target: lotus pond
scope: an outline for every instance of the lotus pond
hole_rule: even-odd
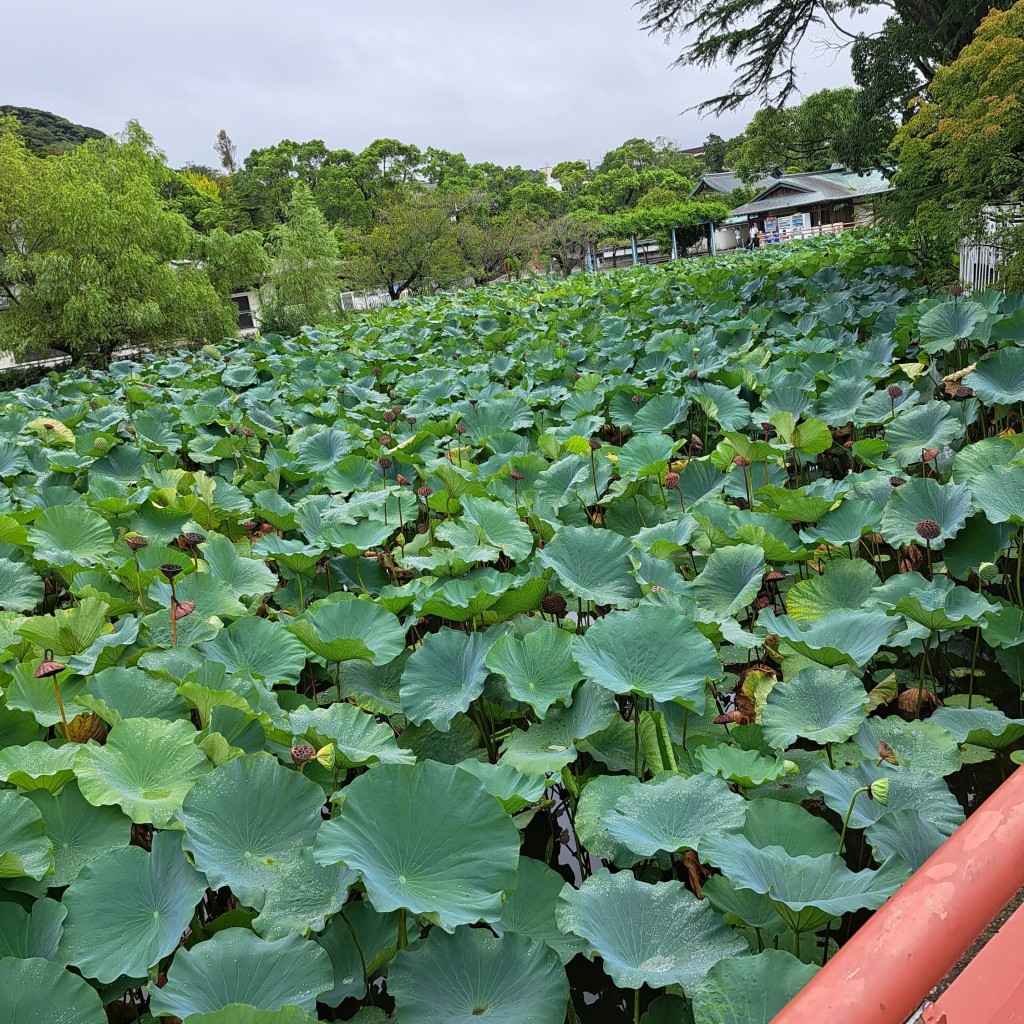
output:
[[[1024,737],[1022,597],[1024,296],[932,294],[872,236],[843,238],[656,269],[525,283],[399,305],[331,334],[317,331],[67,373],[0,399],[0,1019],[11,1024],[166,1020],[208,1024],[605,1022],[765,1023],[1004,777]]]

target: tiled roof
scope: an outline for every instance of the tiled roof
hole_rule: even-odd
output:
[[[843,167],[828,171],[787,174],[779,178],[771,178],[751,201],[733,210],[732,215],[750,215],[786,209],[799,209],[823,203],[846,201],[855,198],[887,192],[890,187],[888,180],[881,172],[873,171],[862,174],[851,172]],[[770,194],[779,186],[800,191],[799,195],[792,194],[777,196]]]
[[[747,183],[741,180],[734,172],[727,171],[704,174],[691,193],[693,195],[704,186],[722,194],[727,194],[739,188],[755,187],[759,191],[775,180],[767,176],[752,183]]]

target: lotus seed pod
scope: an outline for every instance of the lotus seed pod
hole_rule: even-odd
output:
[[[922,453],[922,462],[928,462],[936,459],[939,454],[939,449],[935,448],[925,448]]]
[[[396,474],[396,481],[399,485],[404,486],[408,486],[410,482],[408,478],[401,474]]]
[[[182,570],[182,566],[172,563],[164,563],[159,566],[160,571],[169,582],[171,581],[180,574]]]
[[[592,451],[596,451],[600,449],[601,443],[598,439],[591,438],[588,442],[589,446]]]
[[[632,396],[631,400],[633,404],[637,405],[641,405],[644,400],[642,395],[637,395]]]
[[[872,782],[869,788],[869,792],[872,799],[884,806],[888,804],[890,781],[887,777]]]
[[[904,390],[899,384],[892,384],[887,387],[887,393],[891,399],[896,400],[904,395]]]
[[[180,542],[186,549],[195,549],[199,544],[203,543],[206,539],[205,535],[195,532],[189,532],[181,534]]]
[[[414,426],[417,421],[416,417],[410,416],[406,417],[406,421],[409,426]]]
[[[383,471],[391,468],[393,464],[393,460],[385,455],[377,459],[378,464]]]
[[[461,424],[457,424],[455,428],[456,432],[462,435],[466,434],[468,429],[465,425]]]
[[[894,488],[900,487],[907,483],[907,480],[901,477],[897,476],[890,476],[889,481],[890,485]]]
[[[172,614],[175,622],[193,613],[196,609],[196,603],[192,601],[183,601],[175,603]]]
[[[704,445],[700,437],[695,434],[691,434],[690,445],[694,451],[703,451]]]
[[[426,485],[421,485],[417,490],[417,495],[422,498],[427,499],[433,493],[432,488]]]
[[[995,580],[999,576],[998,568],[994,563],[988,562],[983,562],[978,566],[977,574],[980,580],[987,583]]]
[[[386,434],[382,434],[378,439],[378,443],[383,447],[389,446],[393,443],[393,439],[390,435]]]
[[[953,396],[958,399],[966,399],[974,396],[974,392],[973,388],[967,386],[959,385],[953,391]]]
[[[950,285],[949,294],[955,298],[964,294],[964,286],[958,281]]]
[[[253,533],[258,527],[258,522],[254,520],[248,519],[243,521],[239,524],[246,532]]]
[[[124,540],[125,544],[133,551],[137,551],[145,548],[149,545],[146,538],[140,534],[132,532],[125,535]]]
[[[750,460],[741,455],[738,454],[733,457],[732,462],[733,464],[742,468],[746,468],[750,466]]]
[[[34,674],[36,679],[49,678],[58,674],[66,668],[65,664],[55,661],[51,652],[48,648],[44,653],[44,657]]]
[[[665,487],[670,490],[674,490],[678,488],[680,480],[680,476],[679,473],[669,470],[665,476]]]
[[[317,757],[317,750],[312,746],[305,743],[301,743],[295,745],[290,748],[290,755],[293,761],[297,765],[301,765]]]
[[[510,470],[509,473],[510,478],[515,481],[521,481],[525,479],[525,474],[517,470]]]
[[[242,434],[247,438],[251,438],[255,436],[255,432],[251,428],[247,427],[242,427]]]
[[[931,541],[936,539],[940,536],[941,530],[940,524],[936,521],[932,519],[925,519],[918,522],[915,528],[918,535],[923,539],[927,541]]]
[[[541,607],[544,612],[560,618],[564,615],[567,609],[567,601],[562,595],[554,593],[548,593],[541,599]]]
[[[382,418],[386,423],[390,423],[395,421],[397,417],[393,411],[389,409],[390,410],[385,410],[382,414]]]

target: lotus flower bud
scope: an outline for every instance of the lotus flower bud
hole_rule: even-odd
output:
[[[932,519],[924,519],[917,523],[915,529],[918,535],[923,539],[927,541],[935,540],[940,536],[941,530],[940,524],[936,521]]]
[[[890,781],[887,777],[873,781],[868,790],[871,798],[885,807],[888,803]]]
[[[567,609],[567,601],[562,595],[554,593],[548,593],[541,599],[541,609],[545,612],[560,618],[564,615]]]
[[[904,390],[899,384],[890,384],[886,390],[889,397],[894,400],[904,396]]]

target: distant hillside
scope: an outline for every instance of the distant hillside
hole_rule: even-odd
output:
[[[12,115],[22,124],[24,137],[29,148],[36,153],[54,153],[63,152],[91,139],[103,138],[106,134],[97,129],[77,124],[49,112],[10,105],[0,105],[0,116]]]

